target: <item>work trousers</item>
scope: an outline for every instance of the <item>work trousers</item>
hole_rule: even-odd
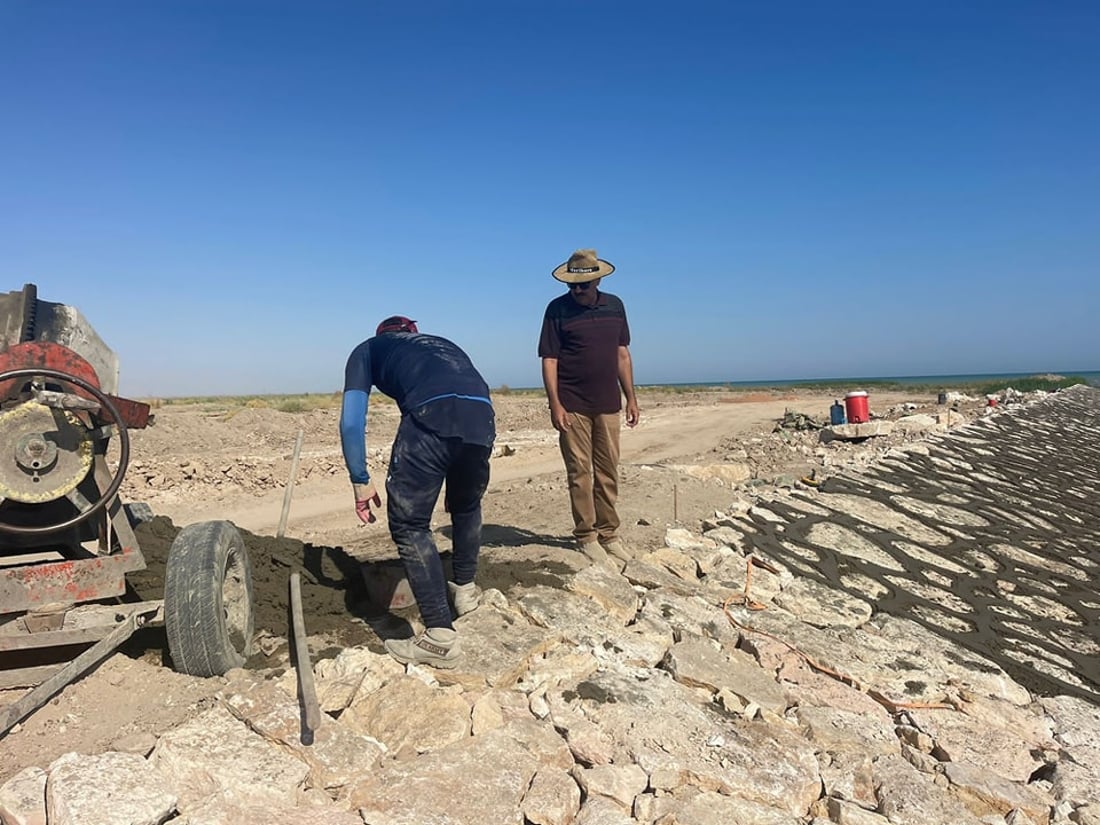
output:
[[[596,414],[569,413],[571,426],[559,434],[559,442],[566,469],[574,526],[573,536],[581,543],[598,540],[604,542],[616,538],[620,522],[616,509],[618,493],[618,465],[620,450],[620,413]]]
[[[480,548],[482,522],[481,501],[488,484],[491,447],[464,443],[459,439],[441,437],[419,425],[411,417],[403,417],[394,442],[386,483],[388,524],[425,627],[453,628],[444,569],[431,532],[431,517],[442,486],[446,482],[446,505],[451,519],[453,550],[453,578],[457,585],[474,581]]]

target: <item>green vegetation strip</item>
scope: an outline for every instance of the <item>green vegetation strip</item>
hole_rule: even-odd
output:
[[[704,392],[748,393],[764,391],[826,391],[830,394],[842,394],[856,387],[860,389],[930,394],[950,390],[978,395],[996,394],[1010,388],[1023,392],[1040,390],[1053,391],[1088,382],[1081,376],[1038,375],[978,383],[965,381],[923,384],[915,384],[882,379],[839,379],[768,385],[703,384],[639,385],[638,392],[674,395]],[[243,409],[273,409],[281,412],[298,413],[341,407],[342,392],[284,395],[209,396],[144,399],[154,408],[169,406],[199,406],[208,412],[221,412],[231,415]],[[512,388],[505,385],[491,391],[495,395],[530,396],[543,395],[543,388]],[[371,403],[393,403],[392,399],[375,391],[371,397]]]

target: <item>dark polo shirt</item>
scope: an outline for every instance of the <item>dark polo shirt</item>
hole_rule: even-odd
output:
[[[618,378],[618,347],[630,345],[630,335],[624,306],[618,296],[599,291],[596,305],[589,307],[581,306],[567,293],[550,302],[545,312],[538,348],[539,358],[556,358],[558,362],[558,392],[560,401],[568,411],[592,415],[614,413],[621,411],[621,396]]]

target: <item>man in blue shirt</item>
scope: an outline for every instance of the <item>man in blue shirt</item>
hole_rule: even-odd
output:
[[[449,592],[458,616],[477,608],[479,597],[474,583],[481,540],[481,501],[489,481],[489,461],[495,436],[495,418],[487,385],[463,350],[447,339],[419,333],[415,321],[396,315],[381,322],[375,336],[357,345],[347,360],[340,426],[342,450],[354,492],[356,516],[366,524],[374,523],[381,501],[366,464],[366,420],[369,394],[373,386],[396,401],[402,416],[392,448],[386,484],[388,525],[426,629],[414,639],[385,640],[385,647],[397,661],[454,667],[460,654],[448,599]],[[443,566],[431,533],[432,514],[444,481],[446,485],[445,501],[453,529],[453,582],[446,582]]]

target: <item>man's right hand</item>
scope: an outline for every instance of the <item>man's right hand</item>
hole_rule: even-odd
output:
[[[563,432],[570,428],[571,422],[568,411],[560,404],[555,405],[551,404],[550,408],[552,424],[557,431]]]
[[[353,489],[355,500],[355,511],[358,518],[366,525],[376,521],[377,517],[371,509],[372,505],[377,508],[381,506],[381,499],[372,481],[365,484],[353,484]]]

